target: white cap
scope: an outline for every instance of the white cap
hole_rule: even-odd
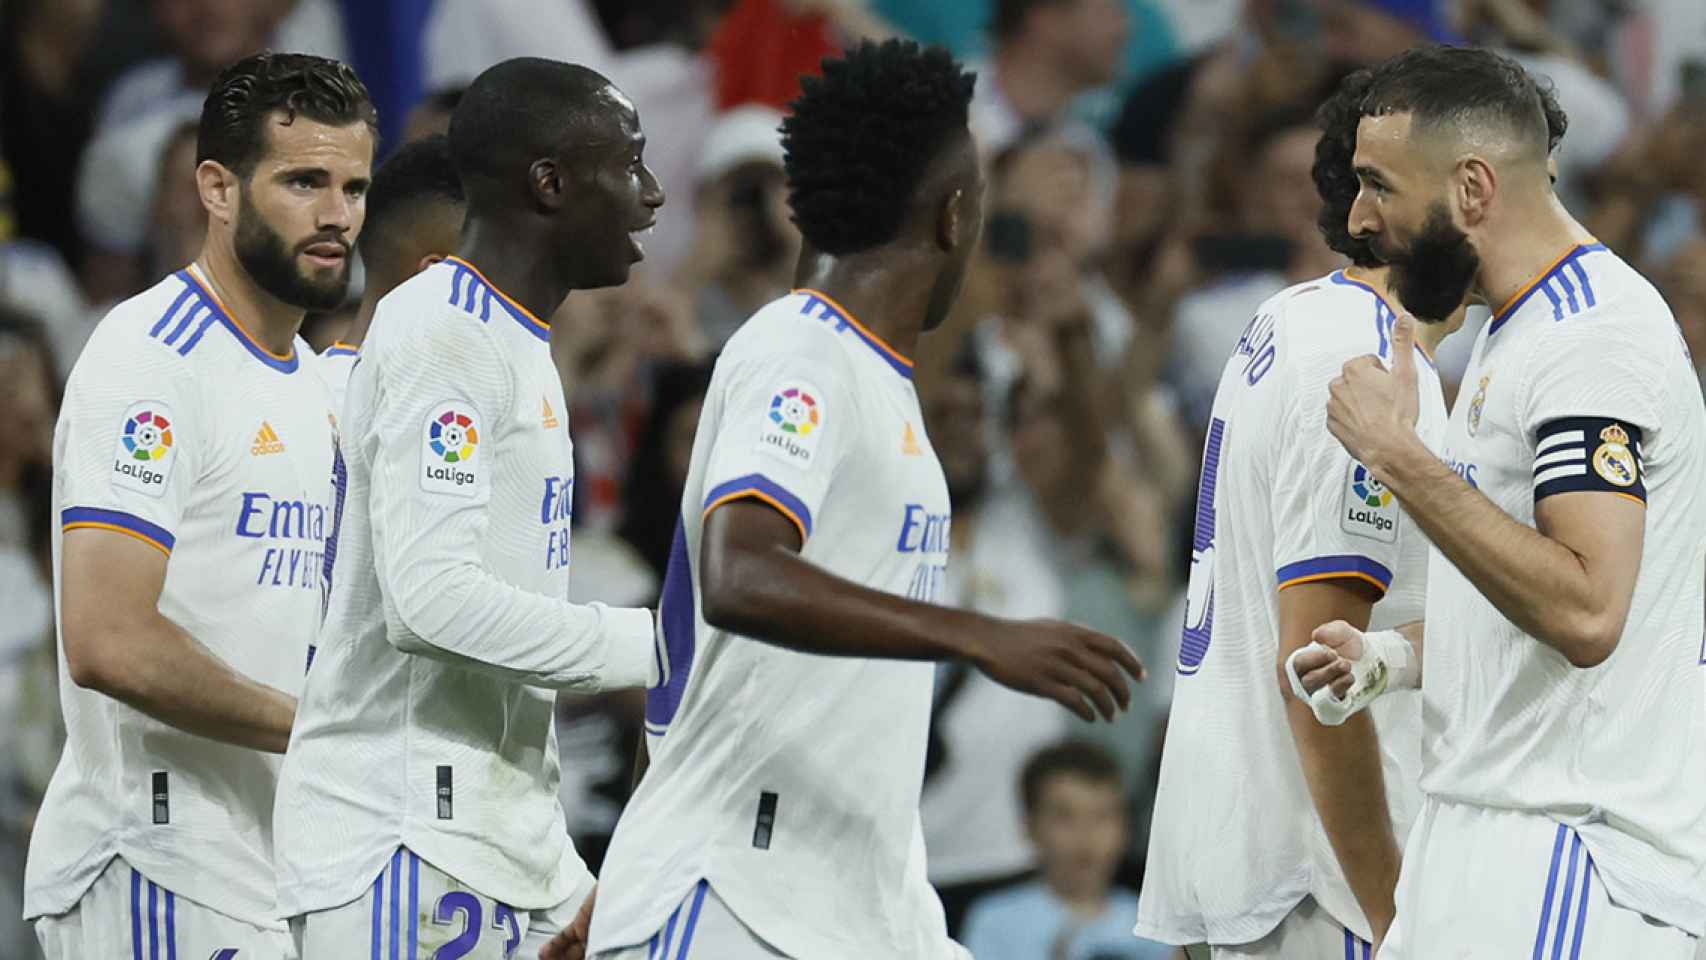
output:
[[[780,112],[767,106],[747,104],[725,112],[718,119],[703,143],[695,173],[698,183],[712,180],[747,162],[763,161],[781,165],[784,157],[780,128],[784,117]]]

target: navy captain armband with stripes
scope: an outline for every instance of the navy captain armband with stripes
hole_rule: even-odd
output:
[[[1594,491],[1620,494],[1646,503],[1641,428],[1625,422],[1602,417],[1570,417],[1550,421],[1539,427],[1534,468],[1534,498],[1536,502],[1547,496],[1565,492]]]

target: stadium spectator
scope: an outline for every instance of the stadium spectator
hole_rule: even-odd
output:
[[[1008,690],[963,663],[939,665],[921,810],[930,877],[942,899],[951,935],[959,932],[967,909],[976,898],[1020,879],[1034,867],[1034,854],[1024,835],[1019,796],[1012,788],[1031,753],[1066,734],[1070,715],[1054,703]],[[994,487],[984,431],[984,398],[975,354],[967,349],[923,395],[927,430],[946,477],[954,520],[948,582],[944,603],[985,614],[1016,619],[1060,618],[1066,615],[1065,591],[1049,559],[1050,536],[1021,492]]]
[[[327,34],[298,18],[325,6],[325,0],[307,0],[294,4],[277,0],[150,0],[149,8],[170,49],[171,55],[142,63],[120,76],[106,95],[96,115],[93,136],[82,157],[77,174],[76,223],[89,247],[81,272],[88,298],[97,304],[119,299],[138,290],[143,285],[148,222],[162,148],[181,123],[197,119],[210,83],[223,67],[272,43],[283,50],[337,56],[340,52],[282,46],[281,40],[308,41]]]
[[[990,895],[973,905],[966,920],[964,943],[979,960],[1166,960],[1174,955],[1172,948],[1134,937],[1129,930],[1138,905],[1135,891],[1113,885],[1114,874],[1124,850],[1128,829],[1117,762],[1109,752],[1086,741],[1068,740],[1037,752],[1024,767],[1020,783],[1027,833],[1037,853],[1041,873],[1037,881]]]
[[[789,291],[799,252],[801,238],[788,213],[779,126],[783,114],[767,107],[747,105],[722,114],[706,141],[695,174],[695,230],[692,251],[677,276],[677,285],[692,292],[699,328],[718,349],[758,308]]]
[[[32,317],[39,317],[59,357],[58,377],[64,376],[97,316],[92,316],[85,304],[75,278],[55,248],[37,240],[17,235],[13,212],[14,190],[8,167],[0,160],[0,305],[15,308]]]
[[[1661,265],[1655,276],[1656,282],[1673,312],[1701,378],[1703,389],[1706,389],[1706,238],[1697,238]]]
[[[9,442],[0,449],[0,603],[8,613],[0,630],[0,863],[23,864],[34,816],[56,762],[63,733],[58,717],[48,522],[52,511],[51,452],[61,386],[51,343],[43,326],[26,313],[0,306],[0,395],[8,410]],[[0,875],[0,956],[34,957],[36,939],[22,918],[22,872],[9,869]]]
[[[207,227],[207,213],[200,200],[195,178],[197,123],[185,121],[176,128],[165,143],[158,166],[145,253],[147,265],[144,281],[151,284],[195,259],[203,244]]]
[[[993,48],[988,66],[981,70],[972,108],[972,126],[985,153],[999,152],[1018,139],[1026,128],[1062,121],[1076,96],[1110,83],[1118,76],[1129,28],[1129,16],[1120,0],[996,0],[990,25]]]

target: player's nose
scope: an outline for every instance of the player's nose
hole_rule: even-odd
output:
[[[666,198],[665,191],[660,180],[648,165],[642,165],[641,201],[644,205],[653,210],[660,208],[665,204]]]
[[[1352,237],[1364,238],[1380,231],[1380,222],[1372,201],[1368,199],[1367,191],[1360,190],[1350,209],[1346,228]]]

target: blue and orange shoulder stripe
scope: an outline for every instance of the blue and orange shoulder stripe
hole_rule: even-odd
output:
[[[1372,584],[1383,594],[1390,588],[1393,573],[1384,565],[1367,557],[1352,554],[1316,557],[1284,565],[1276,571],[1277,589],[1281,590],[1304,583],[1335,579],[1357,579]]]
[[[138,539],[158,549],[168,557],[175,545],[175,537],[163,527],[130,513],[112,509],[88,507],[72,507],[62,511],[61,520],[62,530],[67,531],[78,529],[99,529],[112,531]]]
[[[448,302],[463,312],[484,322],[490,322],[495,308],[501,314],[506,314],[516,323],[542,341],[549,341],[550,323],[536,316],[524,306],[490,282],[475,265],[457,256],[449,256],[442,262],[452,270]]]
[[[1334,284],[1360,289],[1372,298],[1374,311],[1372,319],[1378,356],[1391,359],[1391,335],[1401,311],[1388,300],[1383,292],[1376,288],[1368,279],[1357,272],[1355,267],[1348,267],[1332,274],[1330,278]],[[1418,340],[1414,344],[1415,352],[1431,367],[1435,366],[1434,358]]]
[[[794,296],[801,298],[800,313],[833,325],[836,331],[856,338],[904,378],[911,379],[913,375],[913,361],[892,346],[862,323],[849,311],[827,294],[810,288],[800,288],[792,291]]]
[[[1553,321],[1561,321],[1596,306],[1598,301],[1591,278],[1581,261],[1589,255],[1608,251],[1603,244],[1594,242],[1576,244],[1557,258],[1550,266],[1523,285],[1494,314],[1489,326],[1488,336],[1495,334],[1528,303],[1537,295],[1542,295],[1549,306]]]
[[[706,494],[702,515],[708,515],[719,506],[741,499],[755,499],[765,503],[783,514],[798,527],[802,544],[809,538],[813,524],[812,514],[804,502],[781,485],[758,473],[752,473],[718,484]]]
[[[217,326],[226,329],[246,351],[266,366],[282,373],[292,373],[300,366],[294,345],[287,354],[274,353],[265,347],[235,318],[201,270],[194,263],[174,273],[167,282],[175,281],[179,286],[178,294],[146,330],[147,336],[173,349],[182,356],[188,356],[202,344],[206,335]]]

